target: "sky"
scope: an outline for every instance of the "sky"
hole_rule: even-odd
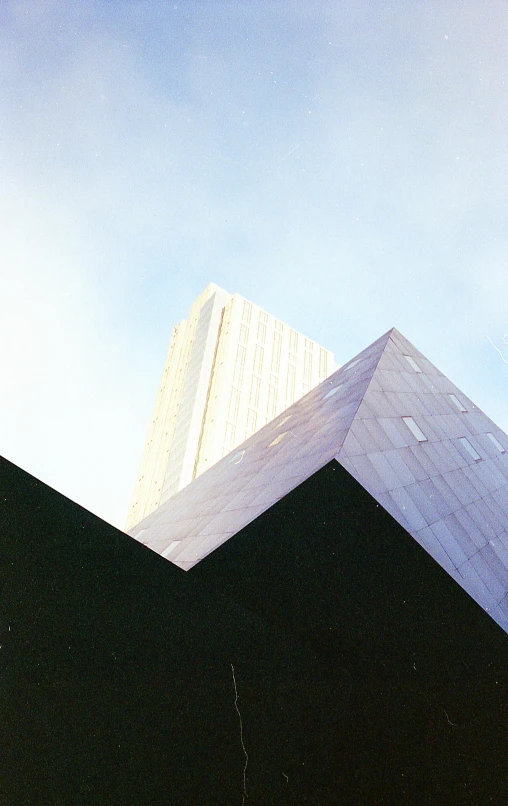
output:
[[[240,294],[333,352],[343,364],[394,326],[504,430],[508,432],[508,9],[505,2],[470,0],[332,0],[189,0],[183,2],[112,0],[4,0],[0,5],[0,379],[0,454],[112,524],[123,527],[172,330],[209,282]]]

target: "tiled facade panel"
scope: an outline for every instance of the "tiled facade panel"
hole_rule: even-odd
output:
[[[338,454],[361,402],[387,339],[387,335],[369,347],[355,366],[347,365],[317,387],[190,484],[130,532],[134,535],[143,529],[142,542],[161,553],[172,540],[180,539],[180,522],[185,523],[187,532],[181,544],[171,555],[171,560],[183,568],[189,568],[210,550],[210,541],[202,541],[211,528],[221,531],[214,536],[214,548],[255,518]],[[190,515],[197,511],[206,511],[205,521],[198,521],[192,535],[187,530]],[[339,382],[342,386],[339,393],[331,397],[325,397]],[[282,435],[282,439],[270,448],[271,443]],[[225,518],[216,520],[221,513]]]
[[[478,408],[400,335],[390,339],[369,387],[338,459],[354,463],[355,477],[399,520],[403,517],[411,534],[449,571],[454,568],[454,576],[495,618],[500,619],[499,603],[508,593],[508,553],[501,538],[508,530],[508,466],[504,462],[505,456],[485,434],[492,432],[503,447],[508,439]],[[402,416],[410,415],[428,439],[419,443],[408,430],[405,436],[406,448],[401,438]],[[458,440],[464,436],[481,457],[476,461],[464,444]],[[411,369],[403,355],[411,355],[422,373]],[[379,437],[378,425],[392,441],[391,448]],[[361,452],[368,442],[368,434],[371,438],[371,448]],[[453,401],[450,395],[454,395],[465,413]],[[503,627],[508,628],[508,621],[504,615]]]
[[[170,559],[187,569],[223,542],[335,457],[377,500],[504,628],[508,630],[508,453],[502,453],[486,434],[493,433],[500,445],[508,447],[508,437],[406,340],[396,331],[389,332],[234,451],[138,526],[146,530],[139,538],[160,553],[174,539],[182,539]],[[402,418],[411,417],[427,439],[419,441]],[[476,460],[459,439],[465,437],[481,458]],[[206,511],[203,520],[188,517],[196,511]],[[422,372],[417,372],[403,356],[410,356]],[[449,397],[454,395],[465,413]]]

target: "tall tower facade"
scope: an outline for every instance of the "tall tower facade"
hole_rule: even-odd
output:
[[[192,305],[189,317],[174,328],[126,524],[126,530],[131,529],[155,509],[293,403],[339,368],[333,354],[237,294],[232,295],[211,283]]]

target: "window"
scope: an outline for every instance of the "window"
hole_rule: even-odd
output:
[[[268,320],[268,316],[265,312],[260,310],[259,313],[259,320],[265,324],[266,324]]]
[[[161,554],[162,557],[167,558],[176,548],[182,541],[180,540],[173,540]]]
[[[448,396],[457,408],[462,412],[466,412],[467,410],[454,394],[448,394]]]
[[[260,380],[257,376],[252,376],[250,394],[249,400],[249,404],[255,408],[257,408],[259,404],[260,386]]]
[[[466,449],[475,461],[481,460],[481,457],[466,437],[460,437],[459,441]]]
[[[339,384],[339,385],[335,387],[330,390],[325,394],[323,399],[325,399],[329,398],[333,396],[342,388],[343,384]]]
[[[304,366],[303,375],[305,383],[310,384],[312,379],[312,354],[305,349],[304,356]]]
[[[257,344],[255,348],[254,361],[254,365],[253,369],[256,374],[261,375],[263,366],[264,354],[264,348]]]
[[[274,337],[272,355],[271,371],[275,373],[279,373],[280,369],[281,344],[282,340],[280,333],[275,332]]]
[[[236,433],[236,429],[234,425],[230,423],[227,423],[225,433],[225,448],[230,449],[233,447],[235,439]]]
[[[412,433],[419,442],[427,441],[427,438],[416,423],[412,417],[402,417],[402,419],[411,431]]]
[[[246,349],[243,345],[238,345],[233,378],[233,383],[235,383],[239,386],[241,386],[243,375],[244,366],[245,360]]]
[[[314,347],[314,343],[311,341],[307,339],[305,339],[304,342],[304,346],[306,350],[313,351]]]
[[[229,406],[228,415],[228,419],[236,423],[238,417],[240,398],[240,391],[233,387],[231,390]]]
[[[280,443],[286,434],[288,432],[284,432],[276,437],[269,445],[268,447],[271,447],[276,445]]]
[[[294,366],[288,365],[288,371],[286,385],[286,406],[290,405],[294,402],[295,396],[295,387],[296,371]]]
[[[280,332],[282,332],[283,328],[283,327],[282,323],[276,320],[275,321],[275,331]]]
[[[321,379],[327,378],[327,351],[320,347],[319,362],[319,375]]]
[[[276,416],[277,398],[277,391],[275,387],[270,384],[268,388],[268,400],[267,415],[271,420]]]
[[[290,331],[290,341],[289,348],[290,352],[296,353],[298,349],[298,335],[295,331],[291,330]]]
[[[245,300],[244,300],[243,304],[242,319],[248,324],[250,324],[252,308],[252,304]]]
[[[252,434],[256,431],[257,419],[257,413],[251,408],[249,408],[247,414],[247,431]]]
[[[421,373],[422,371],[421,369],[411,356],[405,355],[404,356],[404,357],[409,364],[416,372]]]
[[[237,383],[239,387],[242,385],[243,372],[243,368],[245,363],[245,348],[240,343],[236,350],[235,370],[233,374],[233,383]]]
[[[505,449],[496,438],[492,433],[486,433],[487,436],[499,451],[499,452],[503,453],[506,452]]]
[[[261,322],[258,322],[257,335],[257,339],[260,343],[264,345],[266,340],[266,329],[267,331],[266,325]]]
[[[245,325],[241,324],[240,327],[239,340],[240,344],[245,345],[246,345],[248,340],[249,330]]]

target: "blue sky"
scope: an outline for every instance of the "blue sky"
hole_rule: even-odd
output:
[[[3,2],[0,7],[1,118],[0,123],[0,264],[2,271],[0,334],[0,453],[115,525],[123,525],[171,331],[209,281],[241,294],[330,349],[342,364],[394,325],[504,429],[508,432],[508,137],[508,10],[504,2],[322,0],[215,2],[112,2],[60,0]]]

